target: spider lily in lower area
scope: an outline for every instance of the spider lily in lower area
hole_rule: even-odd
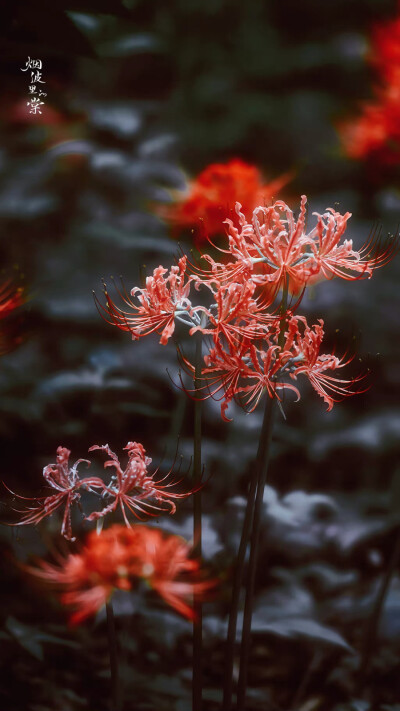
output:
[[[98,534],[94,531],[88,535],[85,546],[78,552],[59,559],[59,565],[53,565],[45,561],[39,561],[39,567],[24,567],[33,576],[61,588],[61,602],[75,609],[70,619],[71,624],[77,624],[98,611],[111,597],[115,589],[132,590],[142,580],[180,614],[190,619],[194,620],[194,612],[191,603],[193,596],[202,596],[215,585],[214,580],[200,580],[200,561],[190,558],[190,546],[180,537],[165,533],[161,530],[138,524],[132,528],[114,525]]]
[[[147,472],[152,460],[145,455],[145,450],[140,443],[129,442],[125,448],[128,453],[128,466],[123,470],[117,456],[107,445],[93,445],[88,451],[103,450],[111,458],[104,463],[105,468],[114,467],[115,472],[107,486],[100,477],[88,477],[81,479],[78,474],[78,467],[81,462],[92,464],[88,459],[78,459],[73,466],[69,466],[70,451],[62,446],[57,449],[57,462],[46,466],[42,473],[47,482],[57,493],[43,497],[26,497],[16,494],[7,487],[11,494],[27,501],[34,501],[37,505],[18,512],[24,514],[19,522],[10,524],[14,526],[37,524],[46,517],[51,515],[61,507],[65,506],[61,530],[61,534],[67,539],[73,541],[71,523],[71,506],[76,503],[80,505],[81,491],[85,490],[102,498],[107,497],[111,498],[111,502],[100,511],[96,511],[85,517],[85,520],[92,521],[100,519],[120,507],[127,527],[131,527],[126,514],[126,508],[137,518],[158,516],[163,513],[175,513],[176,507],[175,501],[189,496],[197,490],[181,493],[172,490],[180,481],[167,481],[172,469],[161,480],[155,480],[158,469],[151,474]]]
[[[80,490],[84,489],[90,491],[94,489],[104,489],[104,483],[99,477],[88,477],[80,479],[78,473],[78,465],[83,462],[89,466],[91,462],[85,459],[78,459],[71,468],[69,464],[70,450],[60,446],[57,450],[57,458],[56,463],[47,465],[43,470],[43,476],[50,487],[54,489],[57,493],[44,497],[24,497],[17,494],[8,489],[14,496],[27,501],[34,501],[37,505],[18,512],[23,514],[21,521],[10,525],[15,526],[33,524],[37,524],[46,517],[51,515],[65,504],[64,514],[62,522],[61,533],[67,540],[76,540],[72,537],[71,516],[71,508],[74,503],[79,503],[81,496]]]
[[[104,464],[105,469],[111,467],[115,469],[115,474],[108,485],[104,487],[104,495],[113,499],[103,510],[90,514],[86,519],[90,521],[97,520],[120,507],[126,525],[130,526],[126,513],[125,507],[138,519],[142,521],[141,515],[154,517],[166,512],[173,514],[177,510],[174,500],[183,499],[191,495],[193,491],[185,493],[178,493],[169,490],[181,481],[172,481],[166,484],[162,485],[168,478],[172,471],[171,469],[163,479],[157,481],[153,478],[157,473],[158,469],[150,475],[147,470],[152,461],[149,457],[145,456],[145,450],[141,444],[134,442],[129,442],[124,449],[128,452],[128,463],[125,469],[122,468],[118,457],[107,445],[94,445],[88,451],[100,450],[105,451],[110,458]]]

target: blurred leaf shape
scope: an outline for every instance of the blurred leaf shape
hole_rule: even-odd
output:
[[[103,222],[93,221],[80,227],[80,231],[85,235],[97,242],[109,243],[122,249],[127,248],[155,253],[164,253],[170,255],[176,255],[176,244],[169,239],[159,236],[155,236],[160,227],[157,218],[146,213],[135,212],[131,214],[132,231],[118,229],[114,225]],[[149,236],[152,232],[154,236]]]
[[[398,446],[400,434],[400,412],[397,408],[361,418],[353,424],[339,430],[317,434],[310,446],[310,454],[315,460],[320,460],[328,456],[337,449],[355,447],[375,453],[387,451]]]
[[[295,527],[302,526],[307,523],[324,520],[331,520],[336,517],[338,510],[337,504],[331,497],[319,494],[311,494],[301,491],[293,491],[286,495],[279,501],[276,491],[267,486],[264,495],[265,510],[267,515],[276,521],[286,525]]]
[[[106,57],[128,57],[135,54],[141,54],[147,52],[162,52],[162,47],[161,42],[155,35],[143,33],[138,34],[131,34],[116,38],[114,40],[101,43],[96,47],[100,55]]]
[[[353,570],[343,571],[331,565],[321,562],[318,562],[303,566],[297,570],[298,576],[301,581],[316,590],[317,594],[322,595],[331,595],[349,587],[354,587],[359,577],[357,572]]]
[[[137,133],[142,124],[141,113],[129,102],[103,101],[105,102],[93,102],[89,109],[89,115],[92,123],[95,127],[108,131],[121,138],[131,138]]]
[[[319,642],[330,647],[338,647],[348,652],[355,653],[354,650],[338,632],[310,618],[290,617],[276,620],[270,619],[263,620],[259,618],[257,621],[254,617],[254,631],[260,633],[266,632],[284,637],[293,638],[300,638],[304,640],[308,640],[313,643]]]
[[[16,619],[12,616],[8,616],[5,622],[5,625],[8,635],[4,632],[0,635],[4,638],[10,637],[15,641],[24,649],[39,661],[43,661],[44,658],[43,643],[47,643],[60,645],[75,649],[79,647],[78,643],[40,631],[39,628],[30,625],[26,625]]]

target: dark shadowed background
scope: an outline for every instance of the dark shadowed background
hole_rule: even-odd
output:
[[[304,192],[308,197],[310,214],[330,206],[353,213],[347,233],[360,246],[377,223],[385,234],[396,231],[400,218],[399,172],[346,159],[334,126],[371,95],[373,76],[365,60],[369,27],[396,14],[393,0],[286,0],[279,2],[216,0],[40,0],[0,4],[2,75],[0,170],[1,269],[25,283],[28,296],[22,323],[23,343],[0,362],[0,477],[11,489],[30,497],[42,492],[42,466],[54,461],[58,444],[71,448],[73,460],[86,456],[90,445],[107,443],[119,454],[129,439],[142,442],[150,456],[167,472],[180,434],[179,450],[188,468],[191,454],[191,404],[171,382],[178,374],[174,345],[160,346],[156,335],[135,342],[99,317],[91,291],[101,296],[101,279],[121,275],[130,289],[158,264],[171,265],[179,247],[154,209],[208,164],[237,156],[258,166],[268,180],[292,169],[295,175],[284,196],[295,211]],[[315,286],[301,305],[309,319],[324,318],[329,348],[357,350],[350,372],[371,368],[368,392],[337,404],[329,414],[314,391],[304,388],[301,403],[284,403],[286,419],[278,418],[263,518],[262,564],[258,578],[248,711],[267,708],[304,711],[399,710],[400,579],[393,576],[381,622],[379,642],[362,697],[353,690],[365,625],[398,534],[400,505],[399,257],[368,280],[354,283],[338,280]],[[108,710],[108,658],[104,614],[71,632],[66,625],[66,615],[54,598],[31,584],[14,563],[35,554],[46,555],[50,546],[68,548],[60,539],[58,518],[31,529],[0,527],[3,552],[1,708],[10,711]],[[204,558],[221,583],[217,596],[205,609],[205,711],[218,710],[231,573],[249,472],[254,462],[261,415],[234,410],[231,425],[221,421],[219,404],[209,400],[204,405],[204,460],[209,481],[204,491]],[[115,598],[125,691],[125,711],[184,711],[190,708],[190,625],[152,599],[122,594]],[[28,114],[28,73],[21,71],[29,57],[41,58],[47,95],[41,116]],[[191,500],[182,503],[176,516],[155,524],[191,538]],[[14,521],[11,497],[3,489],[2,521]],[[182,236],[183,249],[190,249],[190,232]],[[85,530],[78,515],[75,526],[82,536]]]

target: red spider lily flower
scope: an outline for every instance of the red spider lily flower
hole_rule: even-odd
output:
[[[194,619],[194,613],[190,603],[193,595],[201,596],[214,585],[213,581],[198,580],[200,561],[189,558],[190,546],[178,536],[167,534],[162,531],[141,525],[129,528],[119,525],[114,525],[98,534],[93,532],[88,535],[85,545],[79,553],[71,554],[65,559],[60,559],[59,565],[52,565],[45,561],[39,561],[39,568],[25,568],[34,576],[46,582],[60,587],[62,603],[75,609],[70,619],[71,624],[78,624],[98,611],[110,598],[115,589],[130,590],[135,588],[140,580],[144,581],[178,612],[189,619]]]
[[[278,201],[269,207],[259,207],[254,210],[252,224],[247,222],[238,202],[236,206],[240,224],[239,229],[234,226],[231,220],[225,221],[228,225],[229,251],[235,261],[225,264],[215,262],[209,255],[202,255],[210,265],[213,279],[222,282],[250,279],[257,285],[274,285],[277,291],[287,281],[291,293],[297,293],[307,286],[323,278],[330,278],[337,276],[349,280],[359,279],[365,276],[370,277],[373,269],[384,265],[393,256],[395,245],[390,245],[379,252],[378,245],[371,239],[358,251],[353,250],[352,240],[346,240],[340,244],[340,240],[345,232],[350,213],[341,214],[329,207],[323,215],[313,213],[317,218],[317,224],[309,233],[305,233],[306,223],[306,206],[307,198],[303,195],[301,199],[300,214],[296,221],[291,209],[282,201]],[[198,270],[198,276],[207,279],[207,271]]]
[[[120,296],[127,306],[128,310],[121,308],[114,303],[105,289],[106,306],[102,305],[96,300],[100,313],[106,321],[125,331],[129,331],[134,339],[147,335],[154,332],[161,333],[160,343],[165,345],[174,332],[175,328],[175,319],[181,320],[191,326],[197,322],[192,320],[195,316],[196,309],[192,307],[189,297],[191,283],[198,278],[194,276],[186,277],[186,257],[181,257],[177,266],[172,266],[170,271],[160,266],[153,271],[153,276],[147,277],[145,289],[134,287],[129,295],[125,292],[118,292]],[[136,297],[138,304],[130,297]]]
[[[348,380],[331,375],[329,371],[334,371],[347,365],[353,358],[340,358],[334,354],[319,354],[324,335],[322,320],[310,328],[304,317],[294,316],[287,311],[284,321],[284,331],[282,331],[282,319],[277,318],[258,338],[227,341],[227,346],[219,339],[214,338],[214,345],[204,358],[205,364],[202,373],[203,385],[196,393],[201,400],[209,396],[221,400],[221,414],[224,421],[229,421],[226,411],[232,399],[248,412],[252,412],[264,395],[282,400],[281,393],[288,389],[295,393],[297,402],[300,398],[300,392],[290,381],[296,380],[299,375],[303,374],[307,376],[312,386],[328,405],[328,410],[332,409],[334,403],[350,395],[364,392],[358,388],[353,389],[354,385],[365,378],[364,374]],[[185,367],[193,375],[194,368],[188,361],[183,359]],[[282,332],[284,336],[283,344],[280,343]]]
[[[262,336],[253,342],[248,338],[227,342],[226,346],[220,339],[214,339],[214,345],[204,358],[205,366],[202,371],[202,378],[204,385],[197,391],[197,397],[204,399],[211,397],[222,401],[221,408],[222,420],[231,421],[226,415],[226,411],[231,401],[235,400],[246,412],[252,412],[257,406],[262,395],[266,393],[271,397],[281,398],[277,391],[287,389],[293,391],[299,400],[300,395],[296,387],[285,381],[279,379],[279,372],[281,368],[280,351],[277,341],[280,328],[278,320],[270,331],[265,331]],[[194,371],[193,365],[181,355],[181,359],[185,369],[193,375]],[[259,349],[254,343],[263,344]],[[202,395],[205,390],[206,396]]]
[[[261,174],[257,168],[239,159],[233,159],[226,164],[219,163],[208,165],[189,186],[189,194],[185,197],[178,198],[177,204],[165,212],[166,217],[175,225],[181,227],[196,227],[201,221],[203,228],[199,234],[198,241],[205,241],[208,236],[219,235],[223,233],[222,223],[226,218],[231,217],[235,218],[234,209],[236,201],[241,200],[245,214],[250,215],[257,205],[268,203],[293,177],[291,173],[284,174],[268,184],[263,184]]]
[[[77,469],[80,463],[84,462],[90,465],[91,461],[84,459],[78,459],[71,468],[69,464],[70,450],[60,446],[57,450],[57,458],[56,463],[47,465],[43,470],[43,475],[46,481],[58,493],[44,497],[32,498],[20,496],[9,490],[15,496],[28,501],[34,501],[39,505],[22,510],[23,516],[21,521],[9,525],[17,526],[22,525],[37,524],[46,517],[51,515],[58,509],[65,504],[61,533],[67,540],[76,540],[72,537],[71,516],[71,506],[80,501],[81,495],[79,490],[83,488],[87,490],[98,488],[103,490],[105,486],[103,481],[97,477],[87,477],[80,480]]]
[[[115,469],[115,474],[104,491],[104,495],[110,496],[113,500],[101,512],[94,512],[86,518],[90,521],[97,520],[114,511],[120,506],[126,525],[130,527],[126,512],[125,507],[141,521],[141,514],[154,517],[166,512],[173,514],[176,510],[175,500],[186,498],[194,492],[178,493],[169,490],[179,482],[172,482],[162,485],[162,481],[166,481],[171,471],[161,480],[155,482],[154,477],[158,470],[150,475],[147,468],[153,461],[145,455],[145,450],[140,443],[130,442],[124,448],[128,453],[128,464],[124,471],[116,454],[106,445],[94,445],[88,451],[102,450],[111,458],[104,463],[105,468],[111,467]]]
[[[348,396],[362,392],[358,389],[354,390],[350,388],[366,376],[357,376],[349,380],[341,379],[327,374],[327,371],[334,371],[347,365],[352,359],[340,358],[333,354],[320,354],[320,347],[324,337],[323,320],[319,319],[317,324],[309,327],[304,317],[292,317],[288,324],[281,360],[281,375],[285,372],[289,373],[290,377],[296,379],[299,374],[306,374],[312,386],[328,405],[328,412],[332,409],[334,403],[339,401]],[[335,399],[334,395],[340,396]]]
[[[273,297],[269,299],[266,291],[261,297],[253,298],[257,286],[250,280],[237,283],[233,282],[226,284],[211,280],[202,283],[209,289],[215,301],[209,309],[202,307],[198,307],[198,311],[203,313],[207,318],[206,326],[201,325],[193,327],[189,332],[192,336],[197,330],[206,335],[212,335],[215,341],[222,335],[233,345],[238,338],[250,338],[262,334],[266,326],[277,320],[274,315],[266,313],[266,309],[272,304]]]

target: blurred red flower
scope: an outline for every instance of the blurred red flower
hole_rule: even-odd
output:
[[[199,561],[189,558],[190,546],[178,536],[168,534],[160,530],[140,525],[130,528],[120,525],[114,525],[98,534],[92,531],[87,537],[86,544],[79,553],[70,554],[56,565],[40,560],[38,568],[25,568],[28,572],[46,582],[61,587],[61,603],[74,608],[70,620],[71,624],[78,624],[98,611],[110,598],[115,589],[133,590],[140,580],[144,580],[150,588],[156,591],[170,606],[189,619],[195,619],[191,601],[193,595],[202,595],[214,585],[213,581],[207,580],[201,581],[198,576],[200,565]]]
[[[165,215],[173,225],[179,228],[197,228],[196,240],[203,243],[209,236],[219,235],[224,232],[223,221],[229,217],[235,219],[235,202],[239,200],[246,215],[250,215],[257,205],[265,205],[292,179],[292,173],[284,174],[269,183],[264,183],[260,172],[258,168],[239,159],[233,159],[226,163],[217,163],[207,166],[189,185],[188,195],[181,194],[177,196],[177,201],[175,205],[166,210]]]
[[[370,62],[384,79],[390,83],[397,79],[396,73],[400,67],[400,16],[385,23],[377,25],[372,28],[371,39],[371,43]]]
[[[349,157],[356,159],[361,159],[370,156],[386,164],[397,164],[400,160],[400,68],[396,70],[397,78],[396,82],[377,92],[377,101],[364,104],[362,114],[354,121],[344,122],[340,127],[342,142],[345,150]]]
[[[400,16],[391,21],[373,28],[371,38],[371,50],[369,56],[369,62],[376,71],[379,82],[374,89],[374,99],[361,105],[361,114],[356,119],[342,122],[338,127],[344,149],[348,156],[355,159],[371,157],[382,163],[389,164],[399,164],[400,158]]]
[[[9,279],[4,284],[0,286],[0,319],[4,318],[21,305],[24,301],[23,291],[22,287],[14,287]]]
[[[22,306],[26,299],[24,289],[20,286],[16,286],[10,278],[4,282],[0,287],[0,321],[2,321],[0,328],[0,355],[3,355],[13,350],[22,340],[18,325],[10,318],[18,308]]]
[[[47,102],[40,113],[30,113],[28,106],[27,98],[19,100],[3,109],[1,113],[2,119],[10,123],[19,124],[35,124],[53,126],[60,126],[66,121],[62,113]]]

